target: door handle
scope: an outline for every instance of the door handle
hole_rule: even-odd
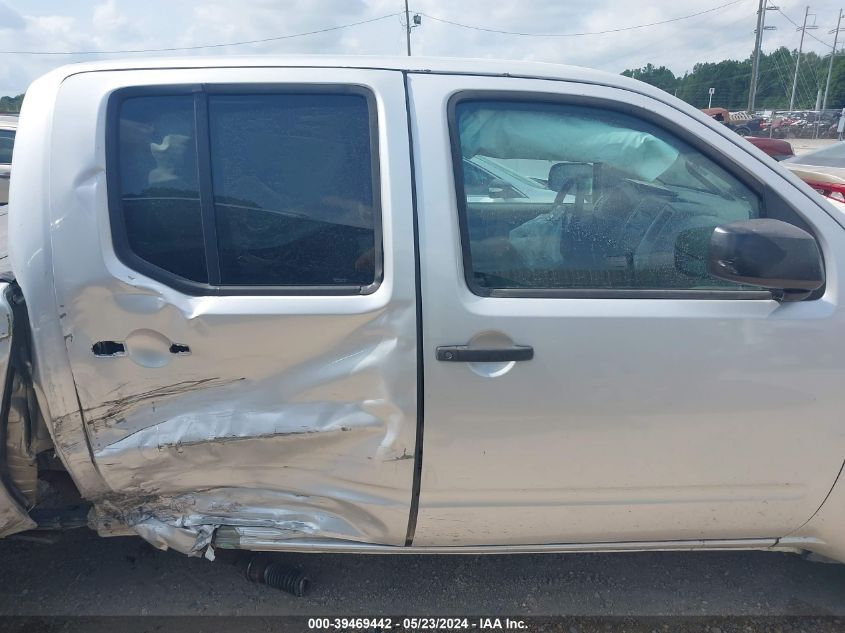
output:
[[[440,346],[436,348],[436,357],[438,361],[453,362],[496,362],[527,361],[533,359],[534,355],[533,347],[517,345],[503,348],[469,348],[463,345],[456,346]]]

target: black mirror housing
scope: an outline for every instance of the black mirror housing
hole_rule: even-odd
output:
[[[573,179],[588,183],[594,180],[594,165],[590,163],[560,162],[552,165],[549,172],[548,181],[548,188],[555,192],[560,192],[563,188],[566,182]]]
[[[710,275],[736,283],[757,286],[773,290],[777,299],[783,301],[795,301],[803,299],[825,284],[824,266],[818,244],[812,235],[800,228],[782,221],[773,219],[752,219],[717,226],[711,235],[707,268]]]

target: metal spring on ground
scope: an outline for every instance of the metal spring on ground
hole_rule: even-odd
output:
[[[277,562],[269,562],[256,557],[248,563],[246,575],[249,580],[283,590],[298,597],[304,596],[308,589],[310,582],[306,575],[299,570]]]

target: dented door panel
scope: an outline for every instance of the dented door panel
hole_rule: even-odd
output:
[[[54,121],[53,147],[81,147],[77,161],[54,161],[51,188],[53,268],[61,324],[84,422],[83,436],[108,492],[96,496],[94,521],[101,533],[119,533],[127,525],[155,544],[198,555],[220,525],[267,527],[291,537],[323,537],[397,545],[405,542],[411,498],[416,428],[416,315],[413,249],[413,242],[408,145],[402,78],[400,72],[260,68],[78,74],[63,82]],[[342,296],[189,296],[124,266],[115,256],[108,226],[104,141],[106,100],[110,91],[127,86],[219,82],[245,84],[315,83],[353,84],[371,89],[377,105],[384,261],[383,281],[372,294]],[[84,140],[98,137],[96,149]]]

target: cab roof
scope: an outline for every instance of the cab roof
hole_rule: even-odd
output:
[[[388,56],[345,56],[323,55],[302,56],[292,55],[258,55],[254,56],[218,56],[144,57],[85,62],[63,66],[52,72],[69,77],[77,73],[140,69],[262,67],[376,69],[438,74],[457,74],[487,76],[504,76],[584,82],[633,89],[639,92],[666,94],[644,83],[617,74],[581,67],[551,63],[489,59]]]

